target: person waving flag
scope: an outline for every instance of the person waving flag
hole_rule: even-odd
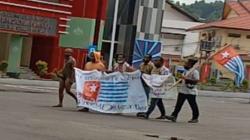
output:
[[[224,48],[216,53],[213,57],[214,60],[220,65],[221,65],[230,71],[235,74],[235,84],[238,86],[240,86],[242,83],[245,77],[245,70],[243,62],[241,58],[234,48],[230,45],[229,46]]]

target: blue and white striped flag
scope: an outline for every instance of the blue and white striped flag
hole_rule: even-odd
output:
[[[101,81],[101,87],[98,99],[98,102],[111,102],[122,103],[126,103],[128,98],[128,86],[129,86],[127,81],[123,82],[113,82]]]
[[[240,86],[245,78],[245,69],[244,64],[238,53],[235,51],[233,47],[229,46],[216,53],[217,54],[213,57],[215,61],[226,68],[230,71],[234,73],[235,75],[235,84],[238,86]]]

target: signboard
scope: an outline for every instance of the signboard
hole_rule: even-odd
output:
[[[151,54],[153,58],[156,57],[161,56],[161,46],[162,46],[161,42],[152,40],[143,40],[137,39],[135,43],[134,51],[133,56],[133,66],[136,68],[140,67],[139,66],[143,61],[145,55],[147,54]]]
[[[66,29],[66,32],[68,32],[68,34],[64,34],[60,36],[60,40],[59,45],[62,47],[78,48],[83,49],[88,49],[89,45],[93,44],[95,29],[95,19],[81,18],[75,17],[71,17],[71,19],[67,24],[71,27]]]
[[[10,12],[2,11],[0,13],[0,29],[10,30],[18,32],[22,32],[34,34],[39,34],[49,36],[55,36],[57,32],[57,23],[56,19],[54,19],[43,17],[35,16],[31,15],[19,14]]]
[[[90,45],[88,49],[88,54],[89,54],[96,51],[97,50],[97,46],[95,45]]]

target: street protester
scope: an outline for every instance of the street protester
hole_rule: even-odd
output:
[[[150,105],[147,112],[143,114],[141,114],[137,117],[142,117],[146,119],[148,119],[150,115],[154,110],[156,105],[157,105],[161,113],[161,116],[156,118],[157,119],[165,119],[165,109],[162,98],[156,98],[152,97],[150,103]],[[158,75],[169,75],[170,73],[169,69],[164,66],[164,59],[161,57],[156,57],[154,63],[154,67],[151,72],[152,76],[153,74]]]
[[[134,70],[134,68],[127,63],[123,54],[118,54],[116,59],[116,63],[114,64],[113,69],[112,71],[115,72],[122,72],[120,73],[127,72],[133,72]]]
[[[152,60],[152,56],[149,54],[148,54],[144,56],[143,62],[144,63],[140,64],[139,68],[142,73],[142,74],[146,74],[151,75],[151,71],[153,70],[154,66],[154,65],[151,60]],[[147,97],[148,100],[149,98],[150,87],[145,83],[143,79],[141,80]],[[141,112],[137,113],[137,116],[139,116],[143,114],[144,113]]]
[[[74,68],[76,64],[76,62],[75,57],[74,59],[72,55],[73,51],[73,50],[68,48],[64,50],[64,66],[62,72],[57,74],[57,75],[59,78],[59,104],[58,104],[52,107],[63,107],[64,91],[65,88],[66,92],[66,93],[70,95],[76,102],[77,104],[77,98],[75,94],[71,92],[71,88],[73,83],[74,83],[75,79],[75,75]]]
[[[101,71],[105,71],[106,69],[106,68],[102,61],[101,60],[101,56],[100,52],[94,52],[90,53],[89,57],[90,61],[86,63],[85,68],[84,66],[84,70],[89,71],[96,70]]]
[[[102,63],[101,58],[101,53],[99,52],[93,52],[91,53],[90,53],[89,57],[90,61],[85,65],[84,70],[87,71],[97,70],[103,72],[107,71],[106,70],[106,68],[104,64]],[[89,111],[89,108],[84,107],[84,108],[78,110],[78,111],[87,112]]]
[[[187,100],[192,110],[192,119],[187,122],[192,123],[197,123],[199,122],[198,117],[199,119],[199,111],[198,106],[196,101],[196,97],[198,93],[197,86],[197,84],[200,78],[199,73],[198,69],[197,71],[196,69],[189,74],[187,75],[186,73],[199,61],[196,59],[188,59],[188,61],[186,62],[184,67],[186,71],[183,75],[182,78],[182,84],[179,90],[179,93],[177,99],[176,105],[174,111],[171,115],[172,116],[166,116],[166,119],[176,122],[176,120],[181,109],[185,101],[186,100]]]

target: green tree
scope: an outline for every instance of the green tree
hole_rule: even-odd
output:
[[[222,17],[222,15],[224,4],[222,1],[218,1],[207,3],[206,4],[205,0],[200,0],[202,1],[195,1],[195,3],[189,5],[183,4],[181,5],[181,9],[182,8],[191,14],[199,19],[203,19],[207,22],[218,20]]]

